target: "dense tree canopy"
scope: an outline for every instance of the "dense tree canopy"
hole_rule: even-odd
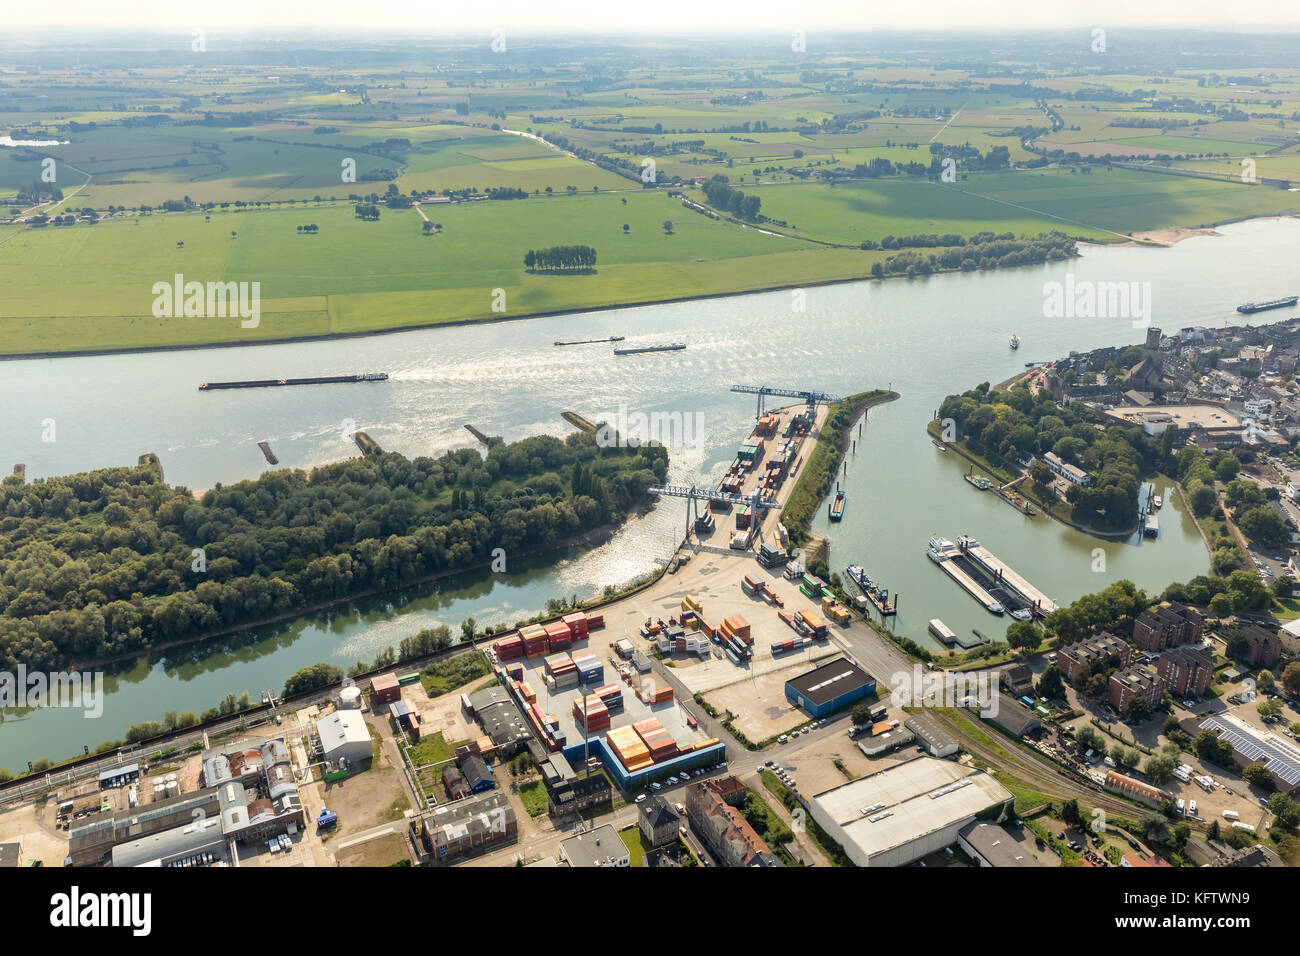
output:
[[[383,453],[323,466],[312,471],[278,470],[231,486],[218,485],[197,499],[184,488],[162,485],[151,467],[114,468],[29,483],[12,476],[0,483],[0,669],[44,667],[138,652],[162,642],[190,638],[373,589],[391,589],[432,574],[488,563],[497,547],[509,554],[552,546],[575,534],[622,519],[667,472],[667,451],[661,446],[598,448],[594,434],[581,432],[566,439],[537,435],[511,444],[495,442],[485,456],[466,448],[435,458]]]

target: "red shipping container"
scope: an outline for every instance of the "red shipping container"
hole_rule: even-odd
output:
[[[604,623],[603,614],[599,615],[594,615],[586,614],[587,631],[604,628]]]
[[[580,640],[586,637],[588,632],[588,617],[583,613],[579,612],[563,616],[561,620],[564,624],[568,626],[573,636],[574,640]]]

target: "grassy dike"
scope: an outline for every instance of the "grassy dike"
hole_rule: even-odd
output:
[[[789,533],[794,544],[806,544],[813,537],[810,530],[812,518],[834,485],[834,481],[850,443],[852,429],[862,415],[872,406],[896,400],[900,396],[897,392],[877,389],[852,395],[830,406],[815,447],[802,467],[796,484],[782,510],[782,523]]]

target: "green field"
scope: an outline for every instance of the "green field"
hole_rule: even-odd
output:
[[[1064,153],[1229,154],[1212,158],[1147,162],[1215,176],[1240,176],[1242,157],[1254,157],[1257,176],[1300,181],[1300,69],[1267,53],[1260,75],[1228,77],[1181,55],[1151,64],[1159,78],[1096,68],[1053,71],[1033,56],[1005,65],[1018,80],[970,66],[988,52],[976,45],[933,56],[860,50],[806,56],[619,48],[599,65],[574,48],[487,72],[474,53],[453,45],[406,56],[356,51],[353,70],[335,71],[305,60],[267,73],[213,56],[200,72],[154,59],[148,51],[113,56],[92,72],[55,59],[32,73],[8,72],[0,86],[0,134],[65,143],[56,147],[0,149],[0,220],[0,264],[0,355],[268,340],[511,317],[861,278],[890,253],[856,248],[890,234],[1065,231],[1079,240],[1122,241],[1136,232],[1300,211],[1300,194],[1277,188],[1114,168]],[[236,318],[154,318],[152,288],[179,273],[191,281],[260,282],[261,323],[245,330]],[[702,201],[698,182],[718,175],[761,200],[760,230],[687,211],[665,186]],[[527,248],[587,244],[599,253],[594,275],[530,275],[520,261]],[[407,197],[475,193],[476,201],[423,204],[423,212],[441,228],[426,236],[419,210],[384,207],[377,223],[357,220],[353,204],[383,201],[391,189]],[[61,203],[31,193],[46,158],[54,158]],[[111,212],[96,224],[41,225],[38,216]],[[912,171],[868,180],[857,170],[878,159]],[[980,156],[1003,147],[1015,169],[981,172]],[[963,156],[955,182],[940,181],[935,164],[950,153]],[[646,159],[655,161],[658,189],[644,189],[639,174]],[[486,189],[523,190],[527,200],[484,200]],[[184,198],[191,210],[162,214],[162,203]],[[564,137],[566,150],[534,137]]]

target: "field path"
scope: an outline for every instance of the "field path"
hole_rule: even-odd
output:
[[[929,142],[933,143],[952,123],[957,117],[974,98],[972,95],[950,118],[949,121],[932,136]]]
[[[1058,221],[1101,231],[1129,241],[1135,241],[1133,236],[1093,224],[1071,219],[1053,214],[1022,204],[996,198],[968,190],[960,190],[966,194],[1002,205],[1015,208]]]

